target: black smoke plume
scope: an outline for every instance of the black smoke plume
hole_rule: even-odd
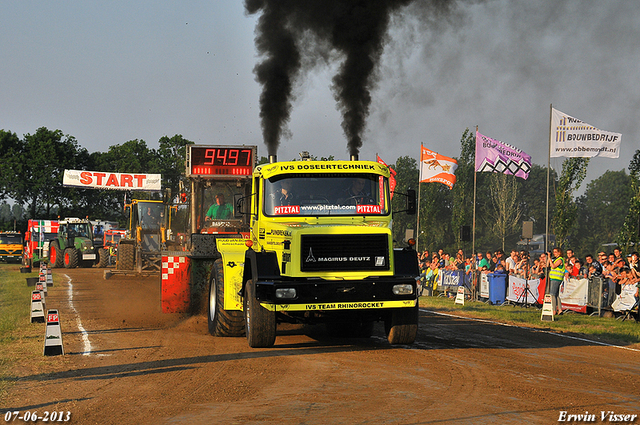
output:
[[[348,152],[352,155],[358,155],[371,103],[371,91],[375,84],[376,69],[382,54],[391,14],[413,0],[245,0],[245,8],[249,14],[261,13],[256,30],[256,47],[263,60],[255,68],[256,79],[263,87],[260,102],[263,137],[270,155],[275,155],[282,135],[290,118],[292,103],[293,85],[300,72],[303,63],[314,63],[315,59],[304,60],[303,52],[329,57],[326,48],[339,52],[343,60],[338,73],[333,79],[332,89],[342,116],[342,125],[347,141]]]

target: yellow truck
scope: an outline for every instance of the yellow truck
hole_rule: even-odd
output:
[[[257,148],[253,146],[212,146],[192,145],[187,147],[187,176],[191,182],[191,217],[192,231],[188,254],[192,262],[208,264],[208,289],[207,312],[209,332],[217,336],[239,336],[245,333],[250,347],[268,347],[275,344],[277,323],[324,323],[332,333],[348,336],[370,337],[376,321],[383,321],[390,344],[411,344],[415,339],[418,326],[418,309],[416,279],[419,274],[416,253],[412,246],[394,250],[388,167],[373,161],[315,161],[304,158],[300,161],[273,162],[255,166]],[[406,212],[415,214],[415,191],[408,191]],[[232,215],[222,205],[230,199]]]
[[[23,244],[22,237],[20,232],[0,232],[0,261],[19,263],[22,261],[23,249]]]

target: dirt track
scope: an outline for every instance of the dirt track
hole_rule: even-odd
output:
[[[372,339],[329,339],[318,329],[291,327],[279,331],[274,349],[250,349],[244,338],[213,338],[207,332],[206,318],[161,314],[159,278],[134,279],[115,276],[103,281],[101,269],[54,269],[55,286],[49,289],[48,308],[59,308],[66,355],[23,364],[0,414],[8,410],[71,411],[72,423],[84,424],[233,423],[389,423],[418,424],[441,423],[557,423],[561,410],[573,414],[595,413],[599,423],[601,410],[640,415],[640,347],[617,348],[551,334],[421,311],[418,341],[411,347],[389,347],[379,326]]]

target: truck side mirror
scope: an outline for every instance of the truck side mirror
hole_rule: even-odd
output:
[[[406,211],[408,215],[415,215],[416,213],[416,191],[410,188],[407,192],[406,207]]]
[[[241,194],[234,194],[234,217],[237,218],[242,218],[242,216],[248,214],[246,210],[246,201],[247,197],[246,197]]]

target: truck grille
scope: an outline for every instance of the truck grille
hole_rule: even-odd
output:
[[[307,272],[314,271],[382,271],[389,270],[389,251],[388,238],[387,234],[371,235],[352,234],[348,235],[301,235],[301,271]]]

